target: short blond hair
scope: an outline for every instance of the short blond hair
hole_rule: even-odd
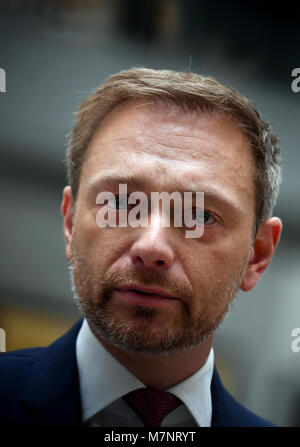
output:
[[[81,103],[76,113],[77,121],[70,135],[69,143],[67,151],[67,176],[75,201],[78,193],[82,165],[86,155],[89,144],[96,130],[105,117],[114,109],[127,102],[140,102],[145,100],[175,106],[186,111],[198,111],[216,112],[230,116],[247,137],[251,147],[255,166],[256,220],[256,230],[264,220],[271,216],[278,196],[281,179],[280,154],[278,139],[272,130],[270,124],[264,121],[251,101],[232,88],[228,87],[211,77],[203,76],[189,72],[179,72],[168,70],[158,70],[143,68],[132,68],[110,76],[98,89]]]

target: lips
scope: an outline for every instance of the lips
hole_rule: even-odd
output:
[[[157,288],[155,287],[151,288],[143,286],[131,284],[129,285],[122,286],[116,290],[125,291],[132,291],[140,293],[143,295],[155,295],[160,296],[166,298],[177,298],[174,296],[169,292],[163,289]]]
[[[133,304],[144,305],[154,305],[161,304],[172,301],[176,300],[176,297],[172,295],[169,291],[162,289],[154,287],[153,288],[137,285],[132,284],[128,285],[124,285],[116,289],[124,300],[128,302]]]

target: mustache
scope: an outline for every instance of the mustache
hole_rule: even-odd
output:
[[[193,299],[194,295],[192,288],[186,284],[179,284],[167,278],[163,272],[148,271],[140,272],[136,271],[129,272],[106,272],[104,276],[101,280],[101,285],[105,291],[116,288],[120,286],[125,283],[137,283],[141,285],[148,286],[157,286],[164,289],[168,290],[172,295],[182,299],[185,301],[189,301]]]

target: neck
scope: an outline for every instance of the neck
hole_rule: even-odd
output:
[[[164,357],[152,355],[140,354],[123,350],[110,344],[105,339],[97,337],[99,340],[108,351],[124,366],[129,370],[144,384],[155,389],[162,390],[169,388],[188,378],[204,365],[208,357],[213,341],[213,336],[208,337],[206,340],[184,351],[174,353]]]

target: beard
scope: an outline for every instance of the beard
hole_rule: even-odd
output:
[[[212,335],[221,324],[228,313],[241,284],[247,268],[249,255],[244,258],[235,273],[229,272],[225,281],[211,281],[211,288],[206,285],[201,297],[195,295],[190,285],[184,284],[176,284],[168,279],[163,271],[138,271],[114,272],[106,271],[99,279],[99,270],[94,271],[91,258],[78,250],[73,238],[72,245],[72,255],[69,269],[73,298],[81,316],[85,317],[90,328],[96,337],[118,348],[126,351],[149,355],[166,356],[188,349],[202,342],[208,337]],[[122,306],[113,305],[113,298],[114,290],[124,283],[137,283],[145,285],[155,285],[169,290],[174,296],[178,297],[176,311],[168,314],[165,310],[163,320],[160,308],[132,304],[122,313]]]

